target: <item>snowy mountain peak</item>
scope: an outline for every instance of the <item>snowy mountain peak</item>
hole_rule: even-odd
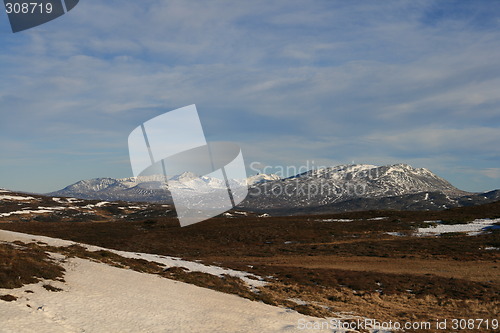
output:
[[[360,172],[365,172],[378,167],[374,165],[362,164],[352,164],[350,165],[339,165],[337,166],[311,170],[300,175],[297,176],[301,176],[304,175],[308,176],[327,177],[327,178],[332,177],[338,179],[343,178],[342,175],[351,174],[356,174]]]
[[[250,185],[254,185],[259,183],[263,183],[269,181],[279,180],[282,178],[281,177],[275,174],[256,174],[258,175],[251,176],[247,178],[247,184]]]
[[[172,177],[168,180],[184,181],[182,182],[196,179],[198,179],[201,177],[192,172],[185,172],[181,174]]]
[[[397,164],[382,166],[359,164],[357,165],[344,165],[312,170],[293,177],[255,185],[249,196],[245,205],[260,208],[285,207],[292,209],[303,207],[318,207],[350,200],[363,198],[368,199],[382,198],[428,192],[442,193],[453,198],[467,194],[467,193],[456,188],[446,181],[426,169],[418,169],[406,164]]]
[[[360,179],[371,180],[386,177],[400,177],[404,174],[410,176],[430,177],[430,178],[443,180],[427,169],[423,168],[414,168],[410,165],[406,164],[396,164],[384,166],[378,166],[366,164],[352,164],[350,165],[340,165],[332,167],[311,170],[300,175],[295,176],[290,178],[305,177],[314,177],[327,178],[341,180],[351,180]]]

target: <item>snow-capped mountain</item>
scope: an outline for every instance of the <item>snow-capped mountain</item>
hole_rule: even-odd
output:
[[[363,165],[343,165],[309,171],[289,178],[257,184],[250,189],[248,198],[241,206],[262,209],[298,209],[308,207],[316,207],[334,204],[355,199],[371,199],[401,196],[425,192],[430,193],[440,193],[451,198],[459,197],[469,193],[458,189],[445,180],[437,176],[425,168],[415,168],[405,164],[397,164],[385,166]]]
[[[279,180],[282,178],[281,177],[275,174],[256,174],[258,175],[251,176],[247,178],[247,184],[250,186],[257,184],[272,181]]]
[[[61,190],[54,192],[48,194],[52,196],[58,196],[75,197],[85,199],[93,199],[117,201],[117,200],[132,201],[143,201],[172,203],[172,199],[168,189],[177,188],[198,193],[206,193],[221,190],[226,190],[225,180],[206,176],[199,176],[191,172],[186,172],[172,177],[166,182],[164,176],[159,175],[132,177],[119,179],[107,178],[99,178],[87,180],[83,180],[68,186]],[[280,178],[275,175],[257,175],[245,180],[231,180],[236,182],[241,185],[260,183],[270,180],[275,180]]]
[[[417,168],[404,164],[396,164],[386,166],[364,165],[345,165],[313,170],[291,177],[283,179],[276,175],[260,174],[252,176],[245,180],[238,180],[239,184],[247,183],[249,187],[249,195],[238,207],[247,210],[283,214],[313,213],[376,209],[394,209],[431,210],[480,204],[500,200],[500,190],[487,193],[475,194],[463,192],[425,168]],[[205,176],[201,177],[189,172],[169,178],[167,183],[163,176],[132,177],[119,179],[101,178],[80,181],[59,191],[49,193],[49,195],[115,201],[138,201],[172,203],[172,199],[168,188],[179,188],[197,193],[204,193],[226,189],[225,180]]]
[[[109,200],[112,201],[138,201],[161,202],[172,202],[171,198],[168,192],[164,190],[164,182],[158,177],[150,177],[141,181],[133,177],[128,178],[117,179],[109,178],[98,178],[87,180],[83,180],[68,186],[63,189],[47,194],[52,196],[71,197],[83,199]]]
[[[422,192],[442,192],[452,196],[462,195],[467,193],[454,187],[447,181],[437,176],[426,168],[414,168],[406,164],[396,164],[385,166],[363,165],[342,165],[334,167],[314,170],[283,180],[284,183],[305,182],[326,188],[332,193],[338,194],[331,199],[338,200],[347,197],[383,197],[408,194]]]

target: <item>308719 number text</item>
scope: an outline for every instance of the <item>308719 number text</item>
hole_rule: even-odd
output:
[[[50,2],[45,4],[41,3],[33,2],[25,3],[6,3],[5,5],[7,14],[50,14],[53,10],[53,6]]]

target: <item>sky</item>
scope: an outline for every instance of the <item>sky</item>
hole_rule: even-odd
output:
[[[276,167],[313,165],[322,166],[357,163],[381,165],[404,163],[429,169],[463,190],[480,192],[500,188],[500,1],[398,1],[270,0],[240,1],[150,0],[134,1],[112,0],[81,0],[78,6],[64,16],[43,25],[15,34],[11,32],[5,12],[0,13],[0,187],[22,191],[44,193],[57,190],[80,180],[101,177],[119,178],[132,176],[127,143],[129,133],[142,123],[168,111],[196,103],[207,140],[235,142],[241,146],[249,175],[266,166]]]

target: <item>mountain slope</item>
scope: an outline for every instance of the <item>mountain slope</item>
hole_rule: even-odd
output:
[[[281,210],[311,207],[331,206],[337,204],[354,200],[369,199],[373,201],[375,205],[368,205],[371,210],[381,198],[406,196],[424,192],[441,194],[451,199],[470,194],[456,188],[446,181],[424,168],[417,169],[405,164],[397,164],[388,166],[358,165],[342,165],[334,167],[312,170],[296,176],[280,180],[257,184],[250,189],[248,198],[242,203],[241,207],[250,207],[261,210],[277,209]],[[410,200],[428,201],[429,194],[417,197]],[[403,209],[408,204],[398,204],[398,208]],[[349,204],[341,210],[349,210]]]

